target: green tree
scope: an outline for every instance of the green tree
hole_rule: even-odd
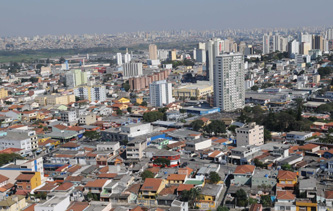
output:
[[[101,138],[101,134],[99,132],[95,131],[85,131],[83,135],[87,138],[91,140],[99,140]]]
[[[158,158],[153,161],[154,164],[162,167],[166,167],[170,166],[170,160],[169,160],[165,158]]]
[[[203,120],[196,120],[192,122],[191,123],[191,127],[194,129],[192,130],[199,131],[204,125],[204,124]]]
[[[264,142],[267,143],[267,142],[272,140],[272,136],[270,131],[265,128],[264,129]]]
[[[129,83],[127,80],[126,82],[122,84],[122,88],[127,92],[129,91],[130,87]]]
[[[59,62],[61,64],[62,64],[66,61],[64,57],[60,57]]]
[[[196,200],[198,200],[202,198],[200,190],[196,188],[193,188],[188,191],[186,190],[182,191],[180,199],[181,201],[188,202],[190,207],[193,208],[194,208],[194,204]]]
[[[149,104],[145,101],[144,100],[141,104],[141,106],[145,106],[145,107]]]
[[[216,184],[217,183],[222,180],[221,179],[221,178],[218,173],[214,172],[210,172],[209,177],[210,183]]]
[[[130,114],[132,111],[132,107],[128,107],[127,110]]]
[[[164,116],[164,114],[158,111],[150,111],[152,112],[147,112],[143,114],[143,120],[147,122],[153,122],[159,120],[163,120]]]
[[[255,204],[259,203],[258,202],[258,200],[253,198],[249,198],[248,202],[249,202],[250,205]]]
[[[217,211],[229,211],[229,208],[228,207],[220,206],[217,208]]]
[[[296,101],[297,114],[296,119],[298,121],[302,120],[302,116],[300,115],[302,115],[303,107],[303,100],[302,98],[298,98],[294,101]]]
[[[145,180],[147,178],[154,178],[155,175],[150,171],[149,170],[145,170],[142,174],[141,172],[141,176],[142,180]]]
[[[243,190],[245,189],[240,189],[236,191],[236,195],[237,201],[236,205],[240,207],[246,207],[248,204],[248,198],[247,193]]]
[[[121,109],[117,109],[116,112],[117,116],[121,116],[123,113]]]
[[[283,164],[281,167],[282,169],[287,171],[291,171],[294,169],[290,166],[292,165],[286,163],[287,164]]]
[[[212,120],[210,124],[204,127],[204,131],[210,134],[214,133],[214,135],[216,135],[222,133],[226,133],[226,127],[224,122],[219,120]]]
[[[262,195],[261,198],[260,202],[263,206],[264,207],[272,207],[272,205],[271,196],[269,195]]]
[[[235,125],[230,125],[228,128],[228,130],[234,133],[236,133],[236,130],[237,126]]]
[[[5,165],[3,164],[7,164],[11,162],[12,162],[17,159],[22,159],[24,158],[19,155],[14,153],[9,153],[11,154],[0,154],[0,166]]]
[[[260,88],[256,85],[255,85],[251,87],[252,92],[253,91],[256,91]]]

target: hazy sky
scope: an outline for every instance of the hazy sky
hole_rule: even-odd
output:
[[[15,35],[58,34],[71,33],[69,34],[131,32],[140,30],[144,31],[178,29],[194,29],[198,30],[231,28],[278,27],[313,26],[328,26],[333,25],[333,0],[0,0],[0,36]]]

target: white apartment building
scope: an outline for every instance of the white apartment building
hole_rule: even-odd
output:
[[[75,88],[74,90],[74,94],[77,98],[78,97],[83,100],[88,100],[92,102],[95,101],[101,101],[101,102],[106,100],[106,86],[96,85],[94,86],[80,86]]]
[[[156,81],[150,84],[149,88],[150,94],[150,103],[152,106],[161,107],[164,105],[166,105],[175,101],[175,100],[172,96],[172,85],[171,83],[167,83],[166,80],[161,80],[163,81]]]
[[[244,69],[244,63],[242,54],[231,54],[225,54],[216,57],[215,61],[214,78],[214,103],[216,107],[220,107],[221,110],[226,111],[231,111],[236,109],[243,108],[245,104],[245,86]]]
[[[256,123],[255,122],[251,122],[243,127],[239,128],[236,129],[237,139],[237,147],[244,146],[253,145],[257,145],[257,146],[265,144],[264,143],[264,127],[262,126],[256,125]]]
[[[117,59],[117,65],[120,66],[123,64],[122,61],[122,54],[121,53],[117,53],[116,55]]]
[[[123,78],[127,78],[132,77],[139,76],[143,75],[142,67],[142,63],[126,63],[122,65],[123,69]]]
[[[262,54],[269,54],[270,52],[270,36],[266,34],[264,34],[263,37],[263,49]]]
[[[72,109],[74,110],[61,111],[60,113],[61,117],[61,121],[66,122],[74,122],[78,120],[77,114],[76,110]]]
[[[32,147],[31,144],[31,138],[27,135],[25,131],[8,131],[6,136],[4,136],[0,137],[0,150],[3,150],[9,148],[15,148],[22,149],[24,150],[24,154],[31,154]]]

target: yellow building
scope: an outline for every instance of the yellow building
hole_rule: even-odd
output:
[[[26,201],[25,196],[21,195],[13,195],[11,196],[10,196],[4,200],[0,201],[0,211],[15,211],[22,210],[28,205]]]
[[[52,94],[54,95],[41,96],[37,96],[35,99],[36,102],[40,104],[39,105],[43,106],[48,105],[66,105],[70,103],[71,102],[75,102],[75,95],[73,94],[66,95],[62,95]]]
[[[137,99],[136,97],[136,103],[141,104],[142,104],[143,100],[143,98],[142,97],[138,97]]]
[[[168,53],[171,55],[169,55],[171,60],[173,60],[171,61],[177,60],[177,56],[176,49],[174,49]]]
[[[282,188],[283,189],[293,189],[294,187],[297,183],[297,173],[289,171],[279,170],[277,177],[278,181],[278,187]]]
[[[139,193],[138,201],[143,204],[148,205],[152,204],[157,203],[156,198],[160,192],[164,189],[166,185],[166,181],[164,179],[150,178],[146,178],[145,181],[140,190]]]
[[[198,82],[200,83],[186,85],[176,88],[173,89],[173,97],[183,97],[188,98],[193,97],[200,98],[208,95],[212,93],[213,93],[213,86],[207,83],[203,82]]]
[[[128,103],[130,103],[130,100],[126,98],[122,98],[118,100],[118,102],[123,104]]]
[[[8,92],[9,91],[5,90],[5,88],[1,88],[0,91],[0,99],[4,98],[8,96]]]
[[[207,184],[202,188],[201,192],[201,196],[199,198],[195,203],[195,205],[199,207],[199,209],[200,209],[208,210],[215,209],[219,206],[218,201],[223,189],[223,185],[219,184]]]
[[[20,190],[32,190],[41,185],[41,176],[40,172],[37,172],[28,171],[24,172],[20,172],[22,173],[16,178],[17,183],[17,189]]]
[[[300,199],[296,200],[296,211],[317,211],[317,203],[315,203],[308,199],[306,199],[302,200],[304,199],[298,200]]]
[[[169,176],[168,174],[167,180],[169,184],[183,184],[187,176],[184,174],[170,174]]]

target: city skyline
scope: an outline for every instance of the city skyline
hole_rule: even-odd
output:
[[[332,15],[329,8],[333,7],[333,2],[322,0],[316,1],[316,5],[309,0],[295,0],[290,2],[283,0],[273,6],[271,1],[261,0],[250,0],[252,1],[240,0],[236,1],[226,0],[221,1],[213,0],[208,2],[199,0],[189,1],[190,0],[176,1],[132,1],[134,0],[116,2],[102,1],[97,2],[79,1],[59,1],[55,4],[38,0],[26,2],[19,2],[20,6],[17,5],[19,1],[15,0],[1,4],[3,9],[0,15],[0,19],[3,20],[0,24],[2,31],[1,36],[27,36],[52,34],[56,35],[63,34],[111,34],[124,32],[147,31],[177,30],[181,29],[186,30],[212,30],[230,28],[230,29],[249,28],[259,28],[311,26],[329,26]],[[305,14],[310,14],[317,10],[321,10],[320,15],[314,16]]]

